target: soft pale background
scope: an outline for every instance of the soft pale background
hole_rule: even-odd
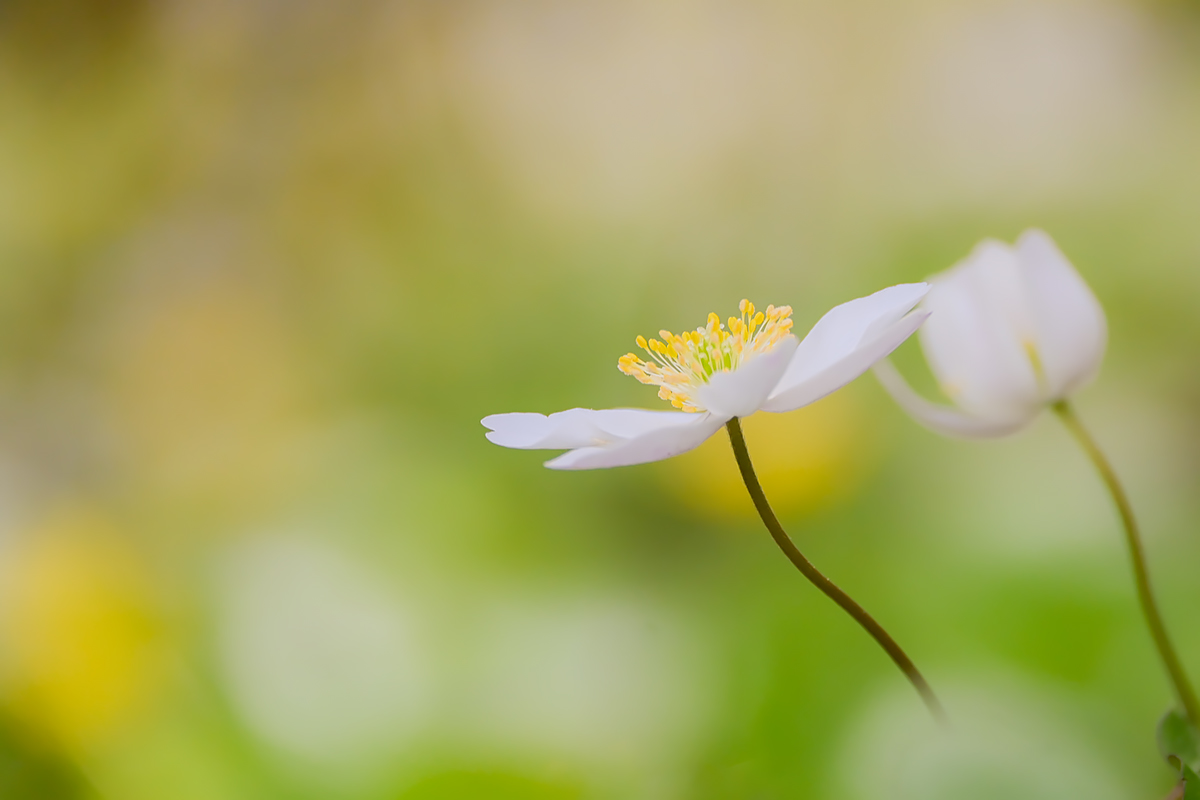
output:
[[[600,473],[550,473],[537,455],[489,446],[477,420],[496,411],[659,404],[653,393],[615,370],[636,334],[691,327],[742,299],[792,304],[803,330],[834,303],[947,268],[984,235],[1009,239],[1031,224],[1051,231],[1110,312],[1112,343],[1103,373],[1078,404],[1124,475],[1143,519],[1163,605],[1186,661],[1200,679],[1200,368],[1200,6],[1192,2],[772,2],[768,0],[515,2],[0,0],[0,793],[6,798],[477,800],[829,798],[1161,798],[1171,783],[1150,735],[1170,696],[1138,619],[1116,519],[1087,464],[1051,419],[1003,443],[940,441],[903,417],[870,377],[801,413],[752,418],[746,431],[767,488],[802,548],[889,627],[946,696],[962,732],[951,744],[932,738],[917,699],[869,639],[792,571],[754,519],[722,438],[672,462]],[[919,375],[920,358],[908,344],[901,365]]]

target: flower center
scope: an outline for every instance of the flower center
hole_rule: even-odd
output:
[[[708,315],[707,325],[692,331],[676,334],[663,330],[659,332],[662,340],[637,336],[637,345],[651,357],[645,361],[633,352],[619,358],[618,367],[622,373],[632,376],[642,383],[659,386],[659,397],[686,412],[697,412],[706,410],[696,400],[696,392],[716,373],[734,371],[751,358],[769,351],[789,334],[793,324],[791,307],[769,305],[764,312],[758,311],[750,301],[743,299],[739,305],[740,317],[730,317],[726,326],[714,312]]]

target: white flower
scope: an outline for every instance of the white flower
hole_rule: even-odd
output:
[[[966,260],[930,280],[932,287],[920,306],[932,315],[921,331],[920,340],[926,359],[944,394],[953,401],[954,407],[933,403],[916,394],[887,360],[875,365],[875,372],[891,395],[921,424],[944,435],[966,437],[1001,436],[1024,427],[1044,408],[1066,398],[1096,376],[1108,340],[1105,315],[1094,294],[1046,233],[1029,229],[1011,247],[991,239],[980,243]]]
[[[820,319],[802,342],[791,334],[791,308],[770,306],[762,313],[744,299],[740,305],[741,316],[722,324],[716,314],[709,314],[707,326],[680,334],[660,331],[661,340],[638,338],[637,343],[651,358],[647,362],[631,352],[617,362],[620,370],[644,383],[660,386],[659,396],[681,410],[672,412],[635,409],[573,409],[553,414],[507,413],[483,418],[491,442],[517,449],[568,449],[545,465],[555,469],[586,469],[631,465],[665,459],[697,447],[734,417],[748,416],[756,411],[785,412],[810,404],[850,382],[894,350],[922,324],[928,312],[910,312],[930,288],[924,283],[895,286],[835,307]]]

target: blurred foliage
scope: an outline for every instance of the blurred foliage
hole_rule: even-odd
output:
[[[514,775],[480,772],[451,772],[424,780],[402,794],[402,800],[447,800],[464,797],[488,797],[497,800],[572,800],[583,796],[579,790]]]
[[[0,719],[0,794],[13,800],[41,800],[48,798],[67,800],[93,800],[96,796],[74,763],[54,751],[5,717]]]
[[[1186,765],[1194,765],[1200,762],[1200,734],[1190,720],[1180,711],[1171,708],[1159,721],[1156,735],[1160,752],[1167,761],[1174,760]]]
[[[1200,296],[1200,61],[1194,4],[1180,2],[796,3],[545,2],[0,0],[0,796],[129,800],[385,800],[609,798],[1043,797],[1163,797],[1172,785],[1147,733],[1169,696],[1137,614],[1115,520],[1098,481],[1050,419],[1012,440],[972,444],[937,440],[903,418],[868,377],[806,410],[748,419],[745,434],[767,491],[805,553],[885,623],[949,700],[965,734],[950,743],[924,731],[919,704],[868,638],[793,573],[755,521],[723,438],[664,464],[568,475],[541,469],[545,454],[501,450],[485,442],[478,420],[491,412],[657,404],[615,366],[638,332],[685,328],[746,298],[795,306],[798,330],[843,300],[946,269],[986,235],[1010,240],[1031,224],[1050,231],[1108,309],[1113,338],[1103,374],[1078,405],[1122,472],[1147,531],[1154,575],[1185,662],[1200,670],[1200,644],[1185,615],[1198,604],[1200,421],[1197,300]],[[913,344],[896,361],[932,392]]]

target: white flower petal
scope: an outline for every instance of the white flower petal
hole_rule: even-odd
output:
[[[638,437],[666,427],[689,425],[698,414],[681,412],[623,408],[619,409],[588,410],[598,427],[614,438],[627,439]]]
[[[995,419],[984,419],[972,416],[954,407],[933,403],[916,393],[889,360],[885,359],[874,364],[873,370],[884,387],[897,403],[920,424],[935,432],[946,436],[960,438],[983,438],[1003,436],[1016,431],[1028,424],[1036,414],[1036,410],[1024,416],[1005,420]]]
[[[1091,289],[1050,238],[1041,230],[1028,230],[1020,237],[1016,246],[1028,292],[1037,351],[1045,375],[1048,400],[1062,399],[1092,379],[1098,371],[1106,349],[1107,327],[1104,311]]]
[[[561,449],[582,447],[604,443],[612,439],[596,426],[589,410],[577,408],[548,415],[537,413],[510,413],[491,415],[482,419],[482,424],[491,430],[485,435],[491,442],[505,447],[521,449]]]
[[[576,408],[547,415],[536,413],[511,413],[492,415],[484,418],[481,423],[490,430],[485,436],[495,444],[516,449],[571,449],[609,444],[668,426],[681,424],[694,415],[678,412],[635,409],[607,409],[599,410]]]
[[[893,286],[865,297],[855,299],[837,306],[825,314],[808,333],[798,347],[790,365],[772,394],[772,399],[808,381],[853,353],[861,343],[874,339],[876,334],[899,320],[922,299],[929,290],[928,284],[917,283]]]
[[[846,318],[853,316],[859,325],[868,323],[861,336],[863,342],[875,339],[880,334],[902,318],[920,302],[928,293],[931,287],[927,282],[918,282],[891,286],[865,297],[844,303],[827,313],[817,325],[836,312]]]
[[[846,384],[866,371],[874,361],[887,355],[914,332],[925,316],[904,316],[930,290],[926,283],[894,286],[838,306],[823,316],[799,345],[787,370],[762,410],[778,412],[792,410],[815,401]]]
[[[632,437],[609,444],[575,449],[547,462],[545,466],[553,469],[574,470],[626,466],[662,460],[682,453],[697,447],[720,429],[728,419],[711,413],[641,412],[656,415],[657,427],[645,427]],[[639,424],[650,419],[639,420]]]
[[[921,306],[932,314],[919,336],[928,362],[944,393],[973,416],[986,419],[1013,419],[1041,405],[1041,389],[1025,344],[1034,344],[1026,313],[1022,311],[1025,292],[1016,253],[998,242],[988,241],[979,245],[965,261],[932,280],[933,286]]]
[[[875,363],[890,354],[920,327],[929,316],[928,312],[917,310],[893,323],[870,341],[862,344],[849,354],[806,380],[772,397],[763,407],[763,411],[782,412],[794,410],[815,402],[849,383],[867,371]]]
[[[770,350],[749,360],[735,371],[715,373],[695,394],[702,407],[723,418],[748,416],[759,410],[788,368],[799,343],[794,336],[788,335]]]

